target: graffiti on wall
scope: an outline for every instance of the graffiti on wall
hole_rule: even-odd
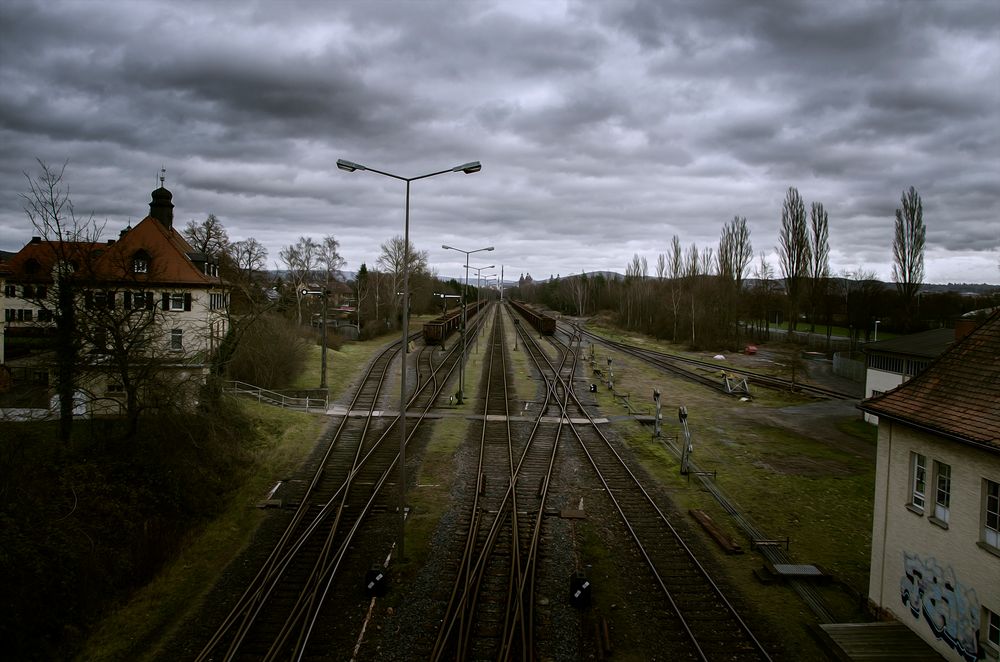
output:
[[[922,559],[917,555],[904,552],[904,575],[900,581],[901,599],[914,617],[920,619],[921,613],[937,639],[942,640],[969,662],[975,662],[978,658],[978,639],[980,623],[980,604],[974,588],[964,586],[958,581],[952,568],[942,566],[933,558]]]

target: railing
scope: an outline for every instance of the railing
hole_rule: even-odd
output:
[[[275,391],[270,390],[240,381],[227,381],[224,392],[253,399],[260,403],[291,409],[302,409],[309,411],[319,409],[325,411],[328,407],[329,402],[328,397],[305,397],[291,396]]]

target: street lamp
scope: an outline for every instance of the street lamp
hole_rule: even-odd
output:
[[[484,270],[494,268],[495,265],[490,265],[488,266],[480,267],[476,267],[470,266],[469,268],[477,271],[477,307],[480,301],[481,275],[481,271]]]
[[[878,327],[880,323],[880,320],[876,319],[874,322],[874,342],[877,342]]]
[[[467,316],[467,295],[469,264],[468,261],[471,254],[484,251],[493,251],[495,247],[491,246],[468,251],[447,245],[442,245],[442,249],[458,251],[466,255],[465,272],[465,281],[463,289],[462,332],[461,337],[462,350],[460,364],[460,377],[459,390],[457,396],[457,403],[462,405],[464,396],[464,372]]]
[[[409,290],[408,283],[409,259],[409,237],[410,183],[414,181],[448,173],[462,172],[468,174],[479,172],[482,167],[479,161],[469,162],[449,169],[437,171],[409,178],[365,166],[338,158],[337,167],[348,172],[367,171],[406,182],[403,261],[402,330],[400,396],[400,426],[401,430],[399,458],[399,505],[400,515],[399,538],[399,560],[405,559],[405,526],[406,510],[405,505],[406,475],[405,470],[406,418],[407,401],[406,394],[406,361],[408,337]]]

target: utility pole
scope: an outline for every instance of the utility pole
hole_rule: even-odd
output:
[[[327,306],[329,290],[325,288],[322,290],[309,290],[303,289],[300,293],[304,296],[310,295],[323,297],[321,328],[321,340],[322,344],[321,353],[321,371],[320,384],[319,388],[323,389],[327,389],[327,318],[328,310]]]

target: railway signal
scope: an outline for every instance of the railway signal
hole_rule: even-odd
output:
[[[653,396],[656,411],[654,421],[654,431],[653,438],[660,438],[662,435],[661,424],[662,426],[661,398],[661,394],[658,389],[654,389]]]
[[[323,389],[327,389],[327,325],[328,321],[327,316],[327,307],[329,295],[329,290],[325,288],[322,290],[315,290],[301,289],[301,296],[323,296],[321,331],[322,335],[321,366],[321,379],[319,388]]]
[[[680,406],[678,412],[678,416],[684,432],[684,440],[682,449],[681,464],[681,475],[687,475],[690,471],[690,456],[693,451],[693,444],[687,422],[688,414],[685,406]]]

